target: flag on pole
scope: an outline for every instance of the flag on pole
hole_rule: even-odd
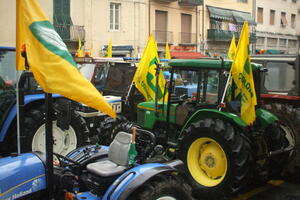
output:
[[[145,48],[141,59],[139,63],[133,80],[137,89],[141,92],[148,102],[149,101],[154,101],[155,99],[156,83],[156,64],[160,63],[157,51],[157,48],[154,39],[152,35],[150,35],[147,44]],[[167,101],[168,94],[167,92],[165,93],[165,80],[161,69],[158,76],[159,77],[158,88],[158,93],[157,98],[158,102],[162,102],[163,100]],[[163,98],[163,97],[164,92],[165,94],[165,98]]]
[[[237,49],[235,41],[235,35],[233,35],[229,49],[228,54],[228,58],[232,60],[236,59],[235,58],[236,53]]]
[[[171,59],[170,51],[168,43],[166,43],[165,52],[165,59]]]
[[[255,121],[256,116],[255,109],[255,105],[257,105],[257,101],[256,94],[254,86],[254,82],[250,60],[249,49],[249,32],[248,23],[249,22],[245,21],[241,32],[240,37],[237,48],[236,56],[234,60],[230,71],[233,79],[241,92],[241,119],[250,125]]]
[[[233,35],[230,46],[228,52],[228,59],[234,60],[235,58],[237,48],[236,46],[235,39],[235,35]],[[233,82],[231,77],[230,82],[226,95],[226,97],[227,101],[231,101],[231,96],[233,91],[231,90],[235,89],[233,87]],[[233,92],[235,92],[235,97],[239,94],[239,90],[237,89]]]
[[[115,118],[116,114],[96,88],[85,78],[81,75],[73,59],[66,46],[36,1],[37,0],[17,0],[17,14],[16,41],[17,53],[16,57],[17,61],[17,70],[25,69],[25,61],[21,54],[21,48],[24,44],[26,48],[26,55],[28,64],[36,80],[45,93],[56,93],[78,102],[80,102],[105,113]]]
[[[112,58],[112,41],[111,39],[107,48],[107,56],[108,58]]]
[[[82,44],[81,40],[82,39],[78,38],[78,43],[77,56],[79,57],[83,57]]]

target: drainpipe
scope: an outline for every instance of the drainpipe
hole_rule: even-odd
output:
[[[198,6],[196,6],[196,52],[200,51],[198,49],[198,41],[199,43],[198,32],[199,32],[198,29]]]
[[[253,14],[254,22],[256,22],[256,0],[253,0],[252,12]],[[256,39],[254,43],[253,42],[252,50],[252,54],[255,54],[256,44]],[[253,30],[253,33],[256,33],[256,26],[254,25],[252,32]]]
[[[151,20],[150,19],[151,15],[150,11],[151,13],[150,4],[151,0],[149,0],[148,3],[148,28],[149,32],[148,33],[148,38],[150,36],[151,32],[151,25],[150,24]]]
[[[204,14],[205,0],[203,0],[202,11],[202,37],[203,49],[203,53],[205,51],[204,46]]]

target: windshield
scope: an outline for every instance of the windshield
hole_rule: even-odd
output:
[[[173,96],[180,98],[185,98],[191,101],[196,101],[201,104],[218,104],[218,96],[219,76],[219,72],[215,70],[203,70],[199,71],[187,70],[175,70],[174,77],[174,89]]]
[[[12,105],[14,104],[16,97],[15,89],[16,85],[16,68],[15,55],[15,51],[11,51],[0,49],[0,127],[1,127],[7,113]]]
[[[269,70],[266,74],[265,81],[265,86],[268,91],[273,92],[271,91],[278,92],[288,92],[292,90],[295,86],[295,75],[296,73],[293,65],[283,62],[268,62],[265,67]]]

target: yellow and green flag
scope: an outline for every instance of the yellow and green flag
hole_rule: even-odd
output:
[[[149,101],[154,101],[155,99],[156,83],[156,66],[160,61],[158,56],[157,49],[155,42],[155,41],[152,35],[150,35],[147,44],[145,48],[141,59],[139,63],[133,80],[137,89],[141,92],[148,102]],[[162,70],[160,70],[158,77],[158,88],[157,100],[162,103],[163,99],[167,101],[168,94],[167,91],[164,99],[163,96],[165,92],[165,81]]]
[[[75,62],[74,61],[66,46],[36,1],[37,0],[17,0],[16,32],[17,64],[17,70],[25,70],[25,61],[21,54],[21,49],[22,45],[25,45],[28,64],[36,80],[40,85],[44,92],[49,93],[57,93],[75,101],[80,102],[105,113],[115,118],[116,114],[112,109],[112,108],[106,101],[96,88],[85,78],[80,73]]]
[[[169,47],[168,43],[166,43],[165,52],[165,59],[171,59],[171,56]]]
[[[108,58],[112,58],[112,41],[111,39],[107,48],[107,56]]]
[[[233,35],[229,49],[228,54],[228,59],[234,60],[235,58],[236,53],[237,49],[235,41],[235,35]]]
[[[250,61],[249,48],[249,32],[248,23],[249,22],[245,21],[243,26],[238,44],[237,49],[236,56],[234,60],[230,71],[233,79],[241,92],[241,119],[250,125],[255,121],[256,116],[255,109],[255,105],[257,105],[257,101],[253,78],[252,69]]]
[[[79,57],[83,57],[82,44],[81,40],[82,39],[78,38],[78,43],[77,56]]]
[[[236,53],[237,49],[235,41],[235,35],[233,35],[230,46],[228,52],[228,59],[234,60],[235,58]],[[233,82],[231,77],[230,82],[226,95],[226,97],[227,101],[231,101],[231,97],[233,88]],[[235,97],[239,94],[239,90],[237,89],[233,92],[235,92]]]

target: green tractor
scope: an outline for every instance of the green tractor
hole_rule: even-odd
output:
[[[137,111],[137,122],[125,122],[118,125],[112,130],[112,136],[121,131],[130,131],[133,126],[137,127],[137,134],[136,147],[139,155],[135,158],[140,162],[168,161],[179,157],[184,163],[184,168],[197,196],[206,197],[213,199],[227,198],[242,191],[251,183],[264,182],[272,178],[280,176],[294,155],[294,137],[289,130],[279,123],[278,118],[269,112],[257,106],[255,123],[251,126],[247,126],[239,116],[240,105],[239,101],[233,101],[221,103],[229,70],[232,62],[228,60],[206,59],[196,60],[173,60],[169,61],[170,71],[170,79],[166,81],[166,87],[168,87],[169,97],[166,102],[143,102],[138,104]],[[252,63],[257,95],[259,91],[260,74],[263,70],[261,65]]]

